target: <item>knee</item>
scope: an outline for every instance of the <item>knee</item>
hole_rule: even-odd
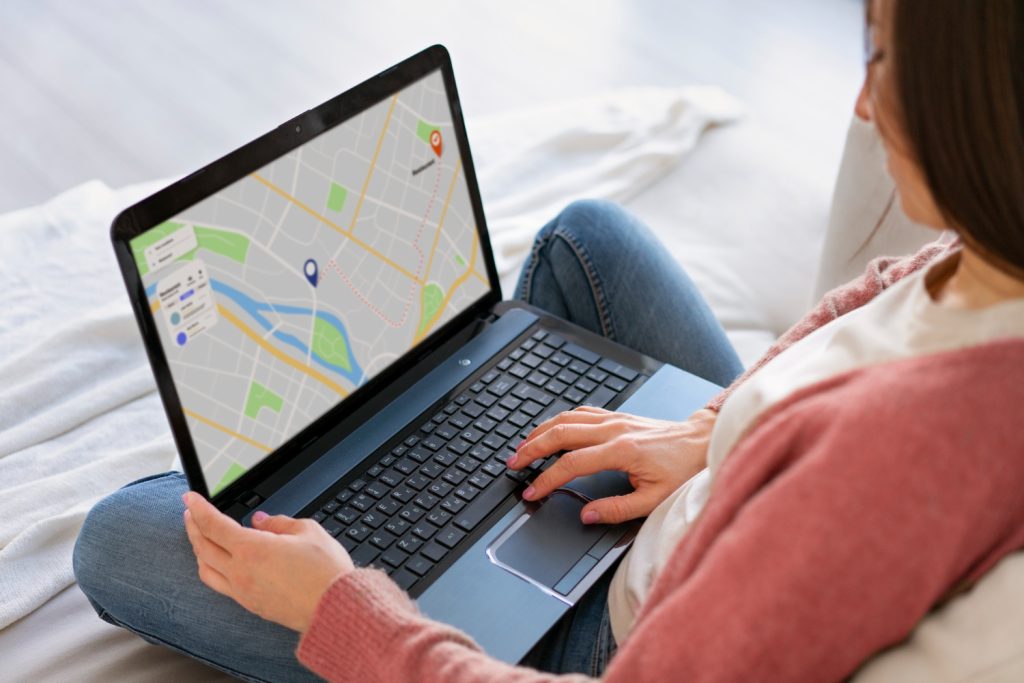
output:
[[[97,609],[107,610],[151,572],[158,572],[161,564],[168,562],[168,552],[184,540],[184,531],[174,524],[175,513],[165,494],[185,490],[181,475],[163,475],[122,488],[99,501],[87,515],[75,544],[72,560],[74,576],[81,589]],[[180,511],[177,516],[180,523]]]
[[[572,202],[564,209],[553,223],[553,231],[572,242],[585,247],[588,252],[594,255],[605,253],[612,255],[619,254],[632,247],[633,243],[645,236],[644,228],[636,219],[617,203],[605,200],[585,199]]]

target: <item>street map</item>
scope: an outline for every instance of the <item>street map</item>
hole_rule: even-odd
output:
[[[490,289],[441,72],[437,71],[130,241],[211,496],[217,493]]]

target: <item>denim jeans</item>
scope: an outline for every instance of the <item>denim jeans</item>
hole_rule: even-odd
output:
[[[183,528],[181,495],[188,487],[181,473],[168,473],[134,482],[100,501],[89,514],[76,544],[73,563],[78,583],[102,619],[132,631],[151,642],[167,646],[242,679],[253,681],[292,681],[319,680],[296,661],[297,633],[259,618],[203,585],[198,579],[195,560]],[[740,361],[692,282],[646,228],[613,203],[587,201],[574,203],[540,231],[517,287],[516,296],[616,341],[724,385],[742,372]],[[614,651],[606,604],[609,574],[572,609],[529,654],[523,663],[555,673],[577,672],[600,676]]]

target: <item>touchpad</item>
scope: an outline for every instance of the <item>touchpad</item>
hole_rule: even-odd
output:
[[[491,555],[500,564],[516,573],[549,587],[555,587],[611,529],[606,525],[583,525],[579,518],[584,503],[569,493],[555,492],[534,512],[518,525],[510,535],[501,537],[490,550]],[[624,529],[616,529],[618,538],[624,534]],[[598,558],[594,558],[593,566]]]

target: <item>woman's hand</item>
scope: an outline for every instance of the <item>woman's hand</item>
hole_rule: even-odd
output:
[[[354,569],[352,561],[340,544],[312,520],[268,515],[257,511],[252,518],[253,528],[246,528],[222,513],[198,494],[190,492],[182,496],[187,508],[184,514],[186,530],[198,562],[199,577],[206,586],[233,599],[246,609],[264,618],[303,633],[309,626],[319,600],[336,578]]]
[[[523,495],[529,500],[539,500],[575,478],[607,470],[618,470],[627,473],[635,491],[626,495],[608,497],[590,502],[581,511],[582,523],[615,523],[646,516],[682,484],[706,466],[706,454],[716,413],[705,409],[695,412],[686,422],[674,422],[645,418],[584,406],[560,414],[539,425],[520,445],[508,463],[510,468],[521,469],[535,460],[562,451],[566,452],[533,482]]]

